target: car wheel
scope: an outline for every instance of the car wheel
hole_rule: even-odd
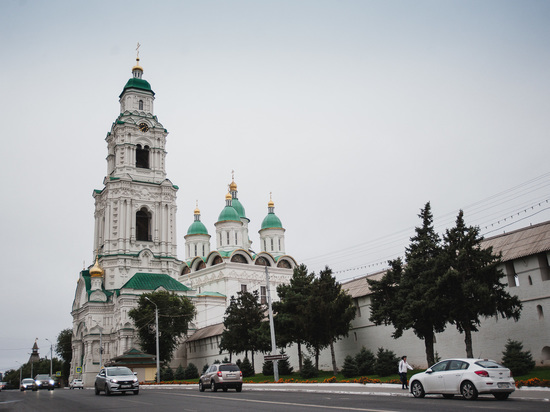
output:
[[[106,383],[105,388],[105,394],[106,396],[110,396],[111,394],[111,392],[108,385]]]
[[[415,398],[422,398],[425,396],[425,392],[422,385],[419,381],[413,381],[413,382],[411,385],[411,392]]]
[[[138,395],[139,394],[139,390],[134,390],[133,393],[134,395]]]
[[[242,385],[240,385],[236,387],[236,391],[239,392],[243,391],[242,390]]]
[[[94,385],[95,393],[95,395],[99,395],[100,393],[100,391],[98,387],[96,386],[98,385]]]
[[[204,392],[205,390],[204,386],[202,382],[203,381],[199,381],[199,390],[200,392]]]
[[[211,383],[211,390],[212,392],[216,392],[218,388],[214,380],[212,380]]]
[[[454,396],[454,394],[443,394],[443,397],[446,399],[452,399]]]
[[[510,394],[508,393],[494,393],[493,396],[498,400],[504,400],[508,399],[508,398]]]
[[[473,383],[469,381],[466,381],[462,383],[461,388],[461,393],[465,400],[473,400],[477,399],[478,395],[478,391]]]

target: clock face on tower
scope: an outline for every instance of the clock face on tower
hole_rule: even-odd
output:
[[[143,132],[147,132],[149,130],[149,126],[145,123],[140,123],[139,125],[139,129]]]

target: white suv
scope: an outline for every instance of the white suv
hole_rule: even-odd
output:
[[[120,367],[106,367],[101,370],[96,377],[94,387],[96,396],[103,390],[107,396],[117,392],[132,392],[137,396],[139,392],[139,383],[137,378],[133,372],[128,368],[119,366]]]
[[[202,393],[206,388],[210,388],[214,393],[219,388],[226,392],[230,388],[234,388],[237,392],[241,392],[243,383],[242,376],[242,372],[236,364],[225,363],[227,364],[213,364],[208,369],[199,379],[199,389]]]

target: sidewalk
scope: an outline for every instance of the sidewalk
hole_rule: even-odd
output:
[[[288,391],[307,392],[353,394],[360,395],[395,396],[412,397],[412,394],[407,390],[401,389],[401,384],[381,384],[371,383],[367,384],[351,383],[310,383],[306,384],[294,383],[243,383],[243,391]],[[510,396],[510,398],[550,402],[550,388],[534,387],[522,387],[515,390]],[[171,389],[198,390],[198,385],[142,385],[139,389]],[[428,397],[441,395],[427,395]],[[482,396],[492,396],[490,395],[479,395]]]

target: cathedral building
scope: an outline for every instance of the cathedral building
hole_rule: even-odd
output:
[[[211,237],[201,220],[198,205],[194,212],[194,218],[185,237],[185,260],[177,259],[176,196],[179,188],[167,178],[165,168],[167,131],[154,113],[155,92],[144,78],[138,54],[132,74],[119,96],[120,112],[107,135],[107,174],[103,181],[104,189],[92,191],[95,200],[94,265],[80,272],[72,308],[73,323],[71,377],[82,377],[85,385],[91,386],[100,367],[139,347],[135,326],[127,313],[137,305],[140,294],[163,290],[189,297],[196,307],[197,315],[176,352],[173,363],[186,365],[192,359],[199,368],[219,357],[219,349],[214,347],[223,329],[223,315],[231,297],[239,291],[258,291],[263,302],[266,298],[266,272],[269,276],[273,297],[277,285],[289,281],[296,263],[292,257],[285,254],[284,229],[279,218],[275,215],[273,200],[269,200],[267,213],[260,230],[260,252],[252,251],[248,228],[249,220],[238,197],[237,184],[232,180],[217,222],[214,223],[216,248],[211,250]],[[137,369],[139,379],[144,381],[144,372]]]

